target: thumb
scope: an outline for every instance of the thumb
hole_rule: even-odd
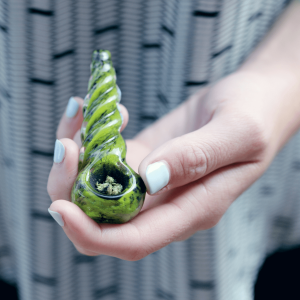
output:
[[[139,167],[139,172],[145,183],[149,194],[154,194],[161,190],[166,191],[177,187],[182,186],[199,179],[217,169],[234,163],[248,161],[256,160],[261,147],[257,137],[255,127],[245,120],[241,121],[234,120],[228,116],[219,117],[213,119],[206,125],[200,129],[171,140],[162,145],[149,154],[142,162]]]

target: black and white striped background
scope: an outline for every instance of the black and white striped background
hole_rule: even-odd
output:
[[[22,300],[42,300],[155,299],[198,299],[245,300],[252,299],[252,289],[257,270],[268,251],[299,243],[300,216],[300,135],[296,136],[281,152],[265,175],[235,202],[216,227],[196,234],[186,242],[174,243],[138,262],[128,262],[106,256],[86,257],[77,252],[47,211],[50,201],[46,188],[48,174],[51,167],[56,127],[71,95],[85,96],[92,50],[99,48],[110,49],[117,73],[118,83],[122,91],[122,103],[129,109],[130,121],[124,134],[128,139],[178,105],[198,89],[234,71],[264,35],[289,1],[277,0],[112,0],[0,0],[0,211],[0,275],[8,281],[17,282]]]

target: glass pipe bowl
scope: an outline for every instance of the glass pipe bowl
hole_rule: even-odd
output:
[[[137,215],[141,209],[145,198],[146,187],[139,175],[134,172],[131,168],[116,155],[111,155],[108,157],[103,157],[100,162],[91,165],[81,171],[74,185],[72,193],[72,201],[77,205],[91,218],[98,223],[125,223]],[[108,195],[97,190],[96,183],[105,181],[107,175],[114,178],[116,182],[121,184],[123,188],[120,194],[116,195]]]

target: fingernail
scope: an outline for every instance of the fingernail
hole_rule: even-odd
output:
[[[123,124],[123,120],[124,120],[123,116],[121,112],[120,106],[117,102],[117,108],[120,114],[122,120],[122,124]]]
[[[53,159],[54,163],[58,163],[62,162],[63,159],[65,154],[65,149],[63,144],[58,140],[56,140],[55,144],[54,155]]]
[[[66,110],[66,116],[69,118],[73,118],[77,113],[79,106],[78,102],[77,102],[72,96],[69,100]]]
[[[48,211],[50,214],[54,219],[60,226],[64,226],[64,222],[61,215],[57,212],[51,211],[53,210],[48,209]]]
[[[170,173],[168,168],[165,163],[161,162],[157,162],[152,164],[151,164],[147,167],[146,172],[146,178],[147,182],[150,192],[150,194],[153,194],[157,192],[167,185],[169,181],[170,177]]]

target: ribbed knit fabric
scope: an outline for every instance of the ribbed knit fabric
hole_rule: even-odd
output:
[[[106,256],[90,257],[79,254],[47,211],[51,202],[46,190],[47,181],[52,162],[56,128],[71,95],[85,96],[92,51],[98,48],[110,50],[117,71],[118,83],[122,91],[122,103],[129,109],[130,121],[124,133],[125,138],[132,137],[139,131],[177,106],[195,91],[235,71],[265,34],[289,1],[277,0],[111,0],[0,0],[0,277],[18,284],[21,300],[136,300],[170,299],[179,300],[248,300],[253,299],[253,285],[257,272],[267,253],[281,247],[289,247],[300,243],[300,134],[296,135],[279,154],[263,177],[236,200],[215,228],[197,233],[186,241],[172,244],[137,262],[129,262]]]

